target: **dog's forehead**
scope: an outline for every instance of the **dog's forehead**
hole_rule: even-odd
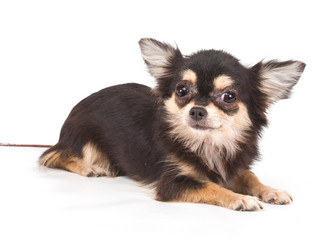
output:
[[[229,54],[222,51],[212,50],[204,50],[190,56],[187,62],[186,67],[188,69],[184,74],[189,76],[193,75],[192,79],[196,79],[197,88],[200,94],[205,95],[209,94],[215,88],[222,88],[227,85],[232,84],[238,79],[235,75],[240,70],[241,66],[238,60]]]

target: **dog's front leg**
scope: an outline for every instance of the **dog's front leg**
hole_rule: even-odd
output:
[[[247,170],[243,170],[240,174],[238,178],[232,183],[230,184],[229,188],[236,192],[249,195],[256,196],[264,202],[274,204],[288,204],[292,202],[292,198],[287,192],[280,190],[275,189],[265,185],[261,183],[254,173]]]
[[[243,211],[251,211],[263,209],[261,203],[254,197],[235,193],[216,184],[208,181],[204,182],[199,181],[187,176],[180,175],[178,176],[163,176],[160,180],[157,186],[157,192],[156,199],[160,201],[175,202],[179,202],[202,203],[214,205],[221,206],[234,210]]]

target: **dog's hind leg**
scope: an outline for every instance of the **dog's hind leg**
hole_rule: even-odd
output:
[[[42,155],[39,161],[41,165],[52,168],[58,168],[73,172],[83,176],[91,177],[106,176],[115,176],[118,174],[117,170],[111,167],[108,159],[106,155],[91,143],[86,143],[82,149],[81,154],[77,155],[68,153],[66,150],[58,149],[57,147],[53,148],[46,152]]]

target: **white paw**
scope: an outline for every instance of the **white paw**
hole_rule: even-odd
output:
[[[293,200],[291,196],[291,195],[284,191],[280,190],[272,189],[270,188],[269,190],[262,192],[259,196],[259,197],[262,201],[267,203],[274,204],[285,205],[291,203]]]
[[[230,209],[238,211],[257,211],[263,209],[261,202],[255,197],[244,195],[237,194],[236,198],[232,198],[229,203],[227,207]]]

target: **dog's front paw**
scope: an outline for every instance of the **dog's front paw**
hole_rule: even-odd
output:
[[[291,203],[293,200],[291,196],[291,195],[284,191],[283,191],[270,188],[260,193],[258,197],[264,202],[268,203],[273,204],[285,205]]]
[[[255,197],[245,195],[235,194],[237,195],[233,198],[231,198],[227,206],[226,207],[233,210],[240,211],[257,211],[263,209],[262,205],[259,200]]]

